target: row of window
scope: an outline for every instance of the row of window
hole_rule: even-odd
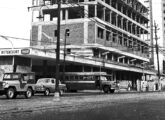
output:
[[[146,44],[145,46],[143,43],[138,42],[130,37],[126,35],[122,35],[118,33],[116,33],[112,31],[108,31],[103,29],[99,27],[97,29],[97,37],[101,39],[103,39],[107,41],[112,41],[110,42],[116,43],[122,46],[125,46],[131,48],[136,48],[137,51],[142,51],[140,52],[144,53],[148,52],[148,48]]]

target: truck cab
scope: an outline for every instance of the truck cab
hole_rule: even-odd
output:
[[[4,73],[3,79],[4,80],[0,81],[0,95],[6,95],[6,97],[10,99],[15,98],[16,98],[17,95],[25,95],[26,98],[30,98],[33,94],[34,96],[35,88],[34,90],[35,84],[35,74],[33,73]]]
[[[109,76],[109,80],[107,76],[97,76],[95,82],[96,87],[99,89],[104,91],[104,93],[109,93],[107,92],[114,93],[115,89],[116,89],[116,85],[115,81],[112,81]]]

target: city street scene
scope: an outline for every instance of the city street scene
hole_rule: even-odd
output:
[[[0,13],[3,17],[0,21],[0,90],[0,120],[80,120],[138,120],[164,120],[165,116],[164,112],[165,108],[165,58],[164,54],[165,44],[165,0],[79,0],[32,0],[28,1],[22,0],[18,0],[10,3],[6,1],[0,1]]]

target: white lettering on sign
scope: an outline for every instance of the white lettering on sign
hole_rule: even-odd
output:
[[[1,53],[1,55],[8,55],[13,54],[11,55],[15,54],[19,54],[19,50],[2,50]]]

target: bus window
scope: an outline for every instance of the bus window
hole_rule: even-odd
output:
[[[80,76],[80,80],[83,80],[83,76]]]
[[[75,76],[75,80],[78,80],[78,76]]]
[[[111,76],[107,76],[107,80],[109,81],[113,81]]]
[[[70,76],[70,79],[71,81],[74,80],[74,76]]]
[[[69,76],[65,76],[65,80],[69,80]]]

